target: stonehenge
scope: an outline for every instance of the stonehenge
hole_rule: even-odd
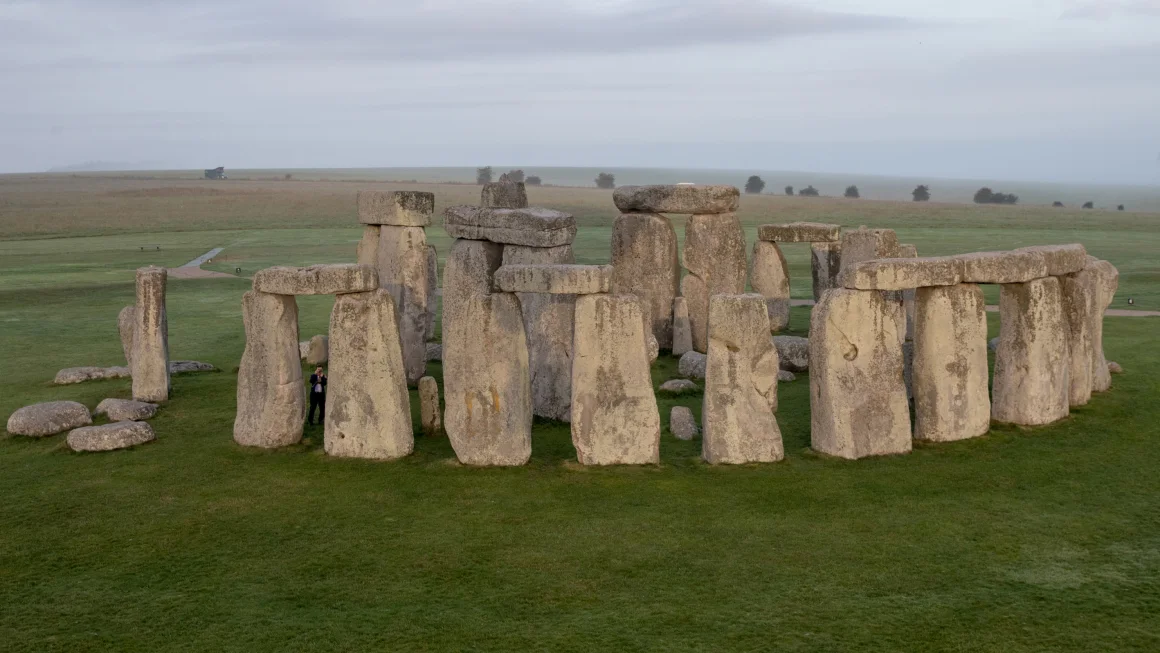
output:
[[[659,213],[627,212],[618,216],[613,226],[611,261],[613,269],[612,291],[619,294],[634,294],[643,302],[650,331],[657,339],[659,346],[677,353],[678,345],[674,340],[678,326],[674,323],[676,307],[674,303],[680,292],[680,269],[677,234],[669,218]],[[687,322],[687,308],[684,316]]]
[[[1044,425],[1068,416],[1070,391],[1067,331],[1063,309],[1060,282],[1056,277],[1046,277],[1026,282],[1002,284],[1000,296],[1001,325],[999,346],[995,358],[992,409],[992,417],[995,421],[1026,425]]]
[[[298,353],[298,310],[294,295],[274,294],[253,290],[244,293],[242,303],[246,337],[246,345],[239,368],[237,387],[237,411],[234,427],[234,439],[239,445],[272,448],[295,444],[301,441],[306,410],[302,370]]]
[[[735,213],[699,213],[690,216],[686,222],[684,243],[682,253],[682,263],[687,272],[681,281],[681,293],[687,300],[694,350],[703,353],[707,352],[709,305],[711,296],[719,294],[739,294],[744,292],[748,267],[744,232]]]
[[[915,334],[912,370],[915,419],[914,439],[941,442],[972,438],[986,433],[990,426],[990,399],[988,393],[987,327],[982,289],[977,284],[957,284],[917,288],[915,299]]]
[[[136,270],[136,292],[137,300],[133,314],[134,320],[133,348],[130,364],[134,400],[158,402],[169,400],[170,380],[168,349],[168,326],[166,302],[167,269],[153,266]]]
[[[750,280],[754,290],[766,297],[772,333],[784,331],[789,325],[790,276],[784,256],[780,248],[780,243],[808,243],[811,247],[811,265],[814,300],[818,301],[823,291],[836,286],[840,263],[840,225],[822,223],[797,222],[793,223],[761,225],[758,229],[758,239],[754,246]]]

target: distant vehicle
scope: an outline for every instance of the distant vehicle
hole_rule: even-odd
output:
[[[228,179],[225,173],[224,167],[216,167],[218,168],[204,170],[204,179],[221,180]]]

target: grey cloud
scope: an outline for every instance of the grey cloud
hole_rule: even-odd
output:
[[[1139,15],[1160,17],[1160,0],[1084,0],[1075,3],[1061,14],[1064,19],[1078,19],[1103,20],[1122,15]]]

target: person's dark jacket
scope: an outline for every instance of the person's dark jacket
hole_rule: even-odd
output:
[[[317,385],[320,381],[322,386],[322,392],[321,394],[325,395],[326,391],[327,379],[325,375],[321,376],[321,381],[319,379],[319,375],[315,374],[311,374],[309,388],[311,393],[314,393],[316,384]]]

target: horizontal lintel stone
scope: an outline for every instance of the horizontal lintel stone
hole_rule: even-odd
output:
[[[839,242],[841,226],[837,224],[832,224],[805,222],[793,222],[795,223],[761,225],[758,229],[758,240],[771,242],[792,243],[817,242]]]
[[[494,274],[494,286],[498,291],[558,294],[589,294],[606,293],[610,291],[613,269],[611,265],[535,264],[503,265]]]
[[[1015,250],[1013,251],[981,252],[957,255],[953,257],[960,262],[961,281],[965,283],[983,283],[992,284],[1023,283],[1048,276],[1048,267],[1045,255],[1041,252],[1029,250]]]
[[[739,205],[740,192],[736,187],[725,185],[708,185],[679,184],[673,185],[624,186],[614,190],[613,199],[618,209],[624,212],[644,212],[690,214],[711,214],[730,213],[736,211]]]
[[[360,191],[357,195],[358,212],[360,223],[374,225],[408,226],[423,227],[430,225],[434,207],[434,194],[429,192],[411,191]]]
[[[1043,253],[1047,267],[1047,274],[1051,276],[1061,276],[1078,272],[1086,266],[1087,253],[1083,244],[1076,244],[1035,246],[1020,248],[1016,251]]]
[[[253,290],[260,292],[279,295],[317,295],[365,292],[376,290],[379,286],[378,273],[372,265],[346,264],[329,264],[304,267],[276,266],[258,271],[253,278]]]
[[[961,264],[954,257],[921,257],[917,258],[889,258],[860,262],[842,274],[842,285],[848,289],[867,290],[906,290],[925,287],[958,285],[961,278],[960,270]]]

